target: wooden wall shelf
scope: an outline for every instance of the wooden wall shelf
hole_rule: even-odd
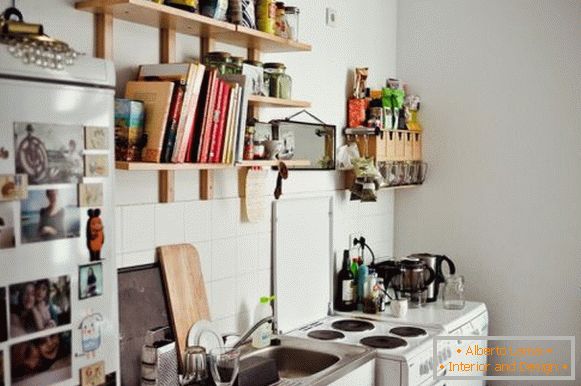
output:
[[[236,46],[264,52],[287,52],[310,51],[312,47],[308,44],[282,38],[256,30],[217,20],[204,16],[146,0],[86,0],[75,3],[76,9],[98,14],[105,14],[110,15],[114,18],[157,28],[172,29],[179,33],[206,38],[214,38],[224,43]]]
[[[249,98],[249,103],[254,106],[261,107],[277,107],[282,108],[286,107],[291,108],[310,108],[311,104],[310,102],[294,100],[290,100],[270,97],[266,97],[257,95],[250,95]]]
[[[158,163],[136,162],[116,162],[116,169],[128,171],[175,171],[198,170],[222,170],[236,168],[265,167],[277,167],[280,161],[276,160],[256,160],[252,161],[244,161],[237,163],[234,165],[227,164],[191,163],[179,163],[175,164],[171,163]],[[292,166],[297,167],[310,165],[310,161],[306,160],[285,160],[284,163],[288,166]]]

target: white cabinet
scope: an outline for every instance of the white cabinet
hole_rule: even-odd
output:
[[[375,386],[375,358],[345,376],[329,385],[330,386]]]

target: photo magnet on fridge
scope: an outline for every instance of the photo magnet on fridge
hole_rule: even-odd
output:
[[[108,166],[108,155],[104,155],[100,154],[98,155],[93,154],[85,156],[85,177],[107,177],[109,173]]]
[[[79,267],[79,299],[82,300],[102,295],[103,291],[103,274],[102,263],[95,263],[93,264],[84,265]]]
[[[103,206],[103,184],[97,183],[88,183],[86,184],[79,184],[78,187],[79,207],[86,207]]]
[[[81,331],[81,347],[82,353],[75,354],[76,357],[84,356],[88,358],[93,358],[96,356],[96,352],[101,346],[102,339],[101,334],[101,325],[103,321],[103,316],[99,313],[91,313],[84,317],[77,328]]]
[[[15,215],[14,217],[15,210],[14,206],[12,202],[0,202],[0,249],[15,248],[15,236],[14,227]]]
[[[86,228],[86,237],[87,247],[89,251],[90,255],[90,261],[99,261],[101,258],[101,252],[103,245],[105,241],[104,234],[104,228],[102,220],[100,217],[101,213],[101,209],[89,209],[87,213],[89,217],[87,221]]]
[[[85,150],[108,150],[108,127],[98,127],[87,126],[85,129]]]
[[[66,325],[71,323],[70,276],[61,276],[59,277],[42,279],[33,281],[16,284],[9,286],[10,320],[10,337],[13,338]]]
[[[41,123],[15,122],[14,127],[16,173],[28,174],[28,184],[35,185],[73,183],[81,182],[83,175],[83,126],[62,125]]]
[[[27,194],[28,178],[26,174],[17,174],[15,175],[0,175],[0,201],[11,201],[22,200],[27,198]]]
[[[106,381],[105,366],[104,360],[91,365],[84,367],[80,369],[80,386],[97,386],[104,385]]]
[[[60,239],[80,237],[80,211],[78,207],[78,198],[76,185],[59,187],[37,190],[29,190],[27,199],[21,202],[21,238],[23,244],[44,241],[48,241]]]
[[[64,331],[64,332],[52,334],[13,345],[10,348],[11,385],[18,386],[29,386],[50,385],[64,381],[72,377],[71,331]]]

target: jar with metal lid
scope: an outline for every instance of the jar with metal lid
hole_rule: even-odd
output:
[[[232,60],[231,54],[226,52],[210,52],[205,56],[204,61],[205,65],[210,68],[217,68],[221,74],[226,74],[231,66]]]
[[[287,39],[288,37],[288,32],[286,19],[285,4],[284,2],[276,2],[275,25],[275,34],[280,37]]]
[[[269,96],[282,99],[291,99],[292,89],[292,79],[286,72],[286,66],[282,63],[266,63],[264,66],[265,78],[269,83]]]
[[[285,11],[287,27],[287,32],[288,38],[297,41],[299,40],[299,22],[300,10],[298,7],[290,6],[285,7]]]
[[[244,58],[240,57],[232,57],[230,66],[228,66],[229,71],[227,71],[227,73],[232,74],[241,74],[242,72],[242,65],[244,62]]]

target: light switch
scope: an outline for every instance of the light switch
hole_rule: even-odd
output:
[[[326,11],[326,22],[327,26],[332,27],[336,27],[337,25],[337,13],[335,9],[331,8],[327,8]]]

